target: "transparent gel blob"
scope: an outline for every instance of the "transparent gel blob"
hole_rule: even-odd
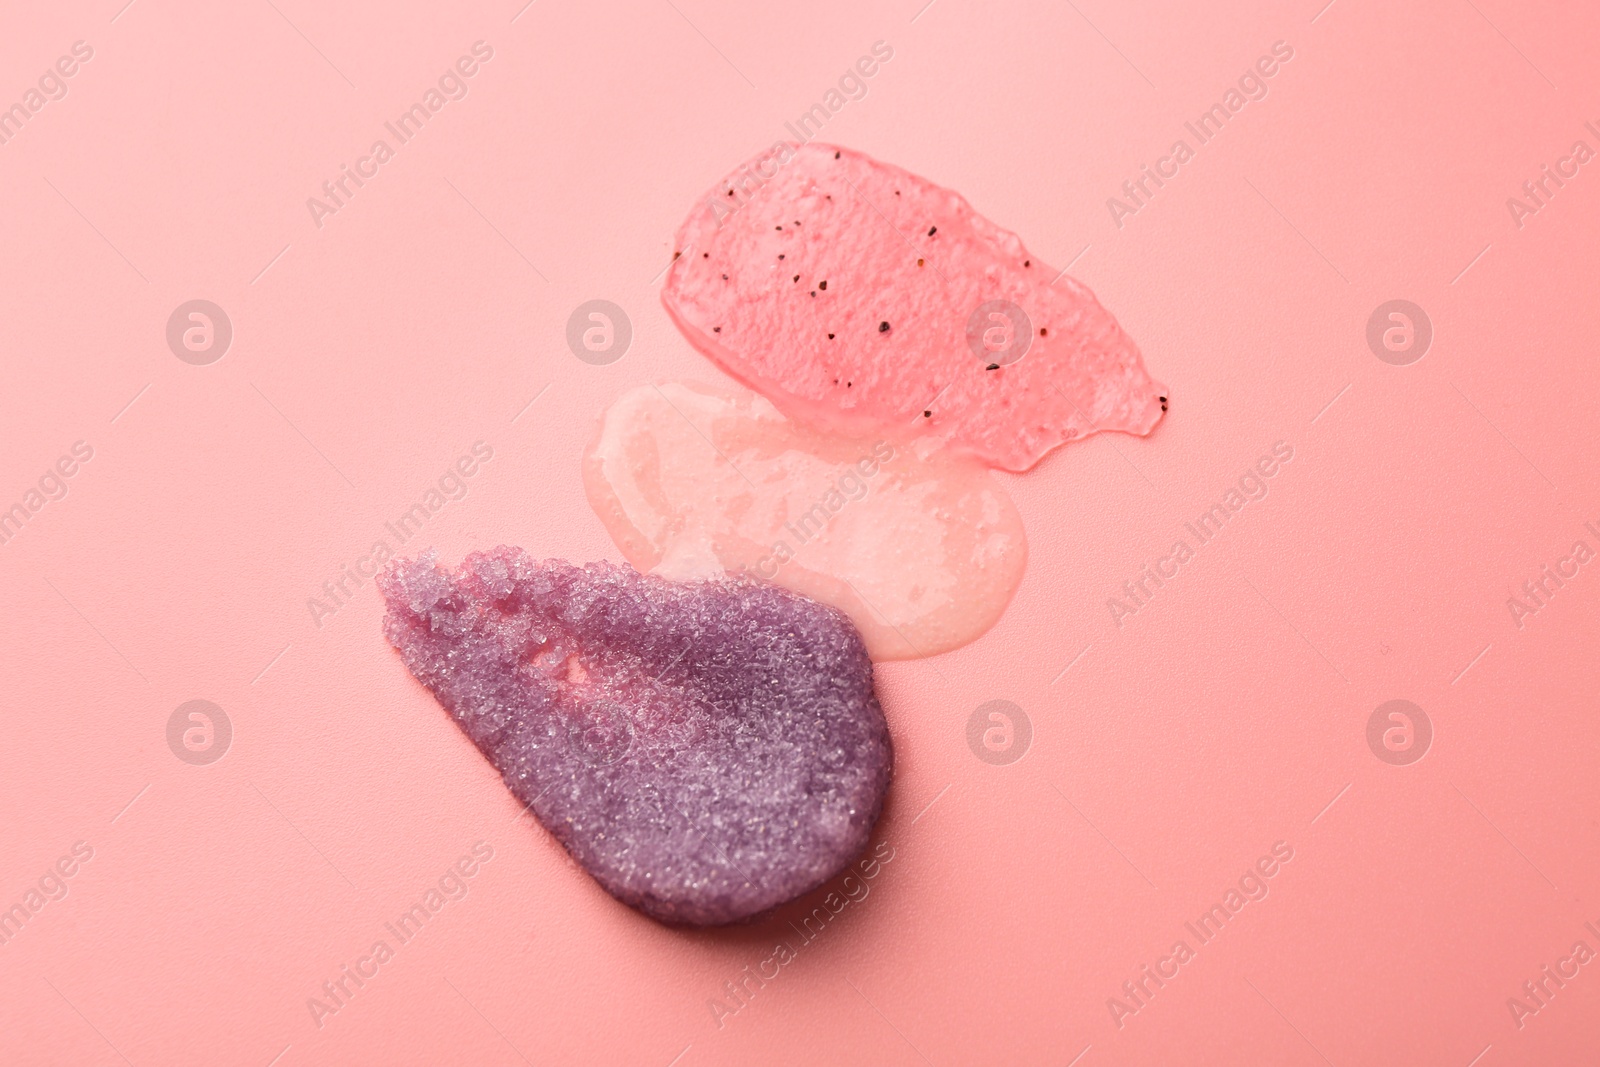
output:
[[[640,570],[679,580],[741,573],[774,583],[843,610],[856,623],[874,660],[929,656],[967,643],[984,633],[1001,616],[1025,570],[1027,548],[1021,518],[1007,493],[982,465],[924,436],[855,439],[825,434],[790,421],[769,402],[751,393],[664,382],[624,393],[607,412],[583,463],[587,497],[628,561]]]

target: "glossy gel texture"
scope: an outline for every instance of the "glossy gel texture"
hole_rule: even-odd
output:
[[[1017,237],[976,213],[961,195],[854,151],[813,142],[767,153],[745,164],[701,199],[681,227],[663,291],[663,303],[687,338],[717,364],[802,422],[849,436],[873,438],[912,426],[993,467],[1023,472],[1064,442],[1107,429],[1146,435],[1160,419],[1167,401],[1130,337],[1085,286],[1043,264]],[[996,300],[1022,309],[1027,344],[1015,362],[991,359],[972,340],[1007,322],[984,313]]]

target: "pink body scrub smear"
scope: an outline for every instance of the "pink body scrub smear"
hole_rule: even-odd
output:
[[[1044,265],[1012,234],[977,214],[959,194],[858,152],[814,143],[781,146],[742,166],[704,197],[681,227],[662,295],[666,308],[694,347],[798,421],[849,436],[901,434],[910,426],[991,467],[1024,472],[1062,443],[1107,429],[1146,435],[1162,417],[1167,397],[1150,376],[1133,341],[1086,287]]]
[[[1086,287],[1038,262],[1015,235],[979,216],[959,194],[853,151],[816,144],[776,146],[716,186],[683,223],[663,291],[664,306],[693,345],[757,394],[661,382],[626,391],[606,414],[583,463],[586,495],[631,566],[538,561],[514,547],[470,554],[453,574],[426,556],[396,562],[379,582],[387,602],[385,632],[406,663],[542,824],[613,897],[663,922],[709,925],[747,920],[823,885],[862,851],[882,810],[892,771],[891,739],[875,692],[872,660],[931,655],[972,641],[999,618],[1024,573],[1026,545],[1019,513],[989,468],[1022,473],[1059,445],[1102,430],[1149,434],[1168,406],[1131,339]]]

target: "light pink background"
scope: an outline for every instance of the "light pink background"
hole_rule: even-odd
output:
[[[7,8],[0,37],[0,101],[11,103],[80,38],[95,56],[0,152],[5,389],[0,394],[0,506],[20,498],[78,439],[95,455],[0,553],[4,714],[0,906],[9,906],[80,839],[95,855],[0,953],[0,1062],[22,1064],[1013,1063],[1574,1064],[1600,1041],[1600,964],[1590,964],[1519,1030],[1505,1002],[1600,920],[1594,563],[1518,629],[1505,599],[1600,520],[1594,412],[1599,163],[1588,166],[1519,230],[1504,203],[1600,119],[1596,16],[1577,3],[1460,0],[1162,4],[826,3],[424,4],[98,0]],[[618,555],[582,498],[578,459],[600,411],[620,392],[649,379],[720,380],[667,322],[655,283],[692,200],[816,101],[879,39],[895,54],[823,134],[959,190],[1054,268],[1072,267],[1138,340],[1174,405],[1152,438],[1093,438],[1008,481],[1031,531],[1031,567],[1010,612],[983,640],[950,655],[880,668],[898,772],[878,837],[895,851],[870,892],[719,1029],[707,1003],[789,932],[785,919],[718,934],[665,929],[614,903],[537,828],[383,642],[371,584],[317,627],[306,604],[479,439],[495,456],[417,538],[449,559],[501,541],[577,561]],[[1104,603],[1278,439],[1296,458],[1136,616],[1115,627]],[[1295,50],[1269,87],[1119,231],[1104,203],[1280,39]],[[480,38],[495,58],[320,231],[305,203]],[[336,1015],[314,1024],[307,1001],[478,840],[496,857]],[[1120,1030],[1107,1003],[1279,839],[1295,859]],[[1437,330],[1431,352],[1407,368],[1380,363],[1363,336],[1372,309],[1401,296],[1425,307]],[[182,364],[164,342],[168,314],[193,297],[217,301],[235,324],[232,350],[210,367]],[[621,362],[592,368],[567,351],[566,317],[591,297],[626,307],[636,336]],[[964,735],[972,709],[995,697],[1021,704],[1036,729],[1031,751],[1010,767],[979,762]],[[1436,733],[1421,763],[1390,767],[1367,748],[1368,715],[1397,696],[1421,705]],[[167,717],[194,697],[220,704],[236,731],[220,762],[191,767],[167,749]]]

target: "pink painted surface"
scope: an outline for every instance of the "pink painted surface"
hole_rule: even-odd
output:
[[[1600,969],[1569,961],[1576,940],[1600,951],[1600,836],[1594,684],[1600,578],[1570,550],[1600,548],[1594,421],[1599,176],[1571,148],[1600,149],[1596,14],[1574,3],[1231,4],[815,5],[471,3],[432,7],[99,0],[6,11],[0,101],[17,101],[81,39],[94,51],[0,148],[6,384],[0,399],[0,503],[9,508],[66,456],[0,554],[4,721],[0,905],[40,903],[0,949],[0,1062],[25,1064],[746,1063],[1356,1063],[1575,1063],[1600,1041]],[[868,890],[801,945],[798,908],[750,930],[686,935],[630,913],[567,863],[384,644],[370,581],[314,616],[306,601],[387,542],[452,558],[501,541],[576,560],[618,556],[582,493],[579,459],[602,409],[642,381],[718,378],[669,323],[657,295],[675,227],[710,182],[779,137],[881,39],[895,51],[820,133],[947,186],[1095,291],[1172,391],[1172,408],[1151,438],[1100,435],[1005,480],[1029,527],[1030,568],[1006,617],[970,647],[880,670],[899,766]],[[595,297],[627,310],[632,347],[607,367],[580,362],[565,344],[568,315]],[[1379,360],[1366,342],[1370,314],[1395,298],[1421,305],[1434,326],[1430,351],[1408,366]],[[232,347],[209,366],[180,361],[164,334],[174,308],[200,298],[226,309]],[[1433,726],[1425,758],[1400,767],[1368,747],[1368,718],[1389,699],[1414,701]],[[198,698],[224,709],[232,744],[209,766],[180,761],[166,738],[173,709]],[[1027,755],[1007,766],[977,758],[967,721],[990,699],[1015,701],[1032,723]],[[494,50],[419,132],[404,144],[385,130],[481,39]],[[1186,130],[1280,40],[1294,51],[1208,143]],[[1294,453],[1211,540],[1185,531],[1281,441]],[[1186,930],[1279,843],[1294,853],[1205,945]],[[494,851],[406,944],[385,930],[481,842]],[[392,954],[320,1028],[306,1003],[382,938]],[[1118,226],[1106,201],[1182,139],[1193,155]],[[1183,937],[1194,955],[1119,1024],[1107,1004]],[[494,457],[457,477],[404,545],[388,529],[482,441]],[[318,229],[305,202],[344,165],[371,175]],[[1150,564],[1169,574],[1119,626],[1106,606]],[[1506,601],[1547,566],[1569,570],[1562,586],[1515,618]],[[1521,190],[1546,164],[1569,173],[1539,206]],[[67,894],[26,897],[62,858]]]

